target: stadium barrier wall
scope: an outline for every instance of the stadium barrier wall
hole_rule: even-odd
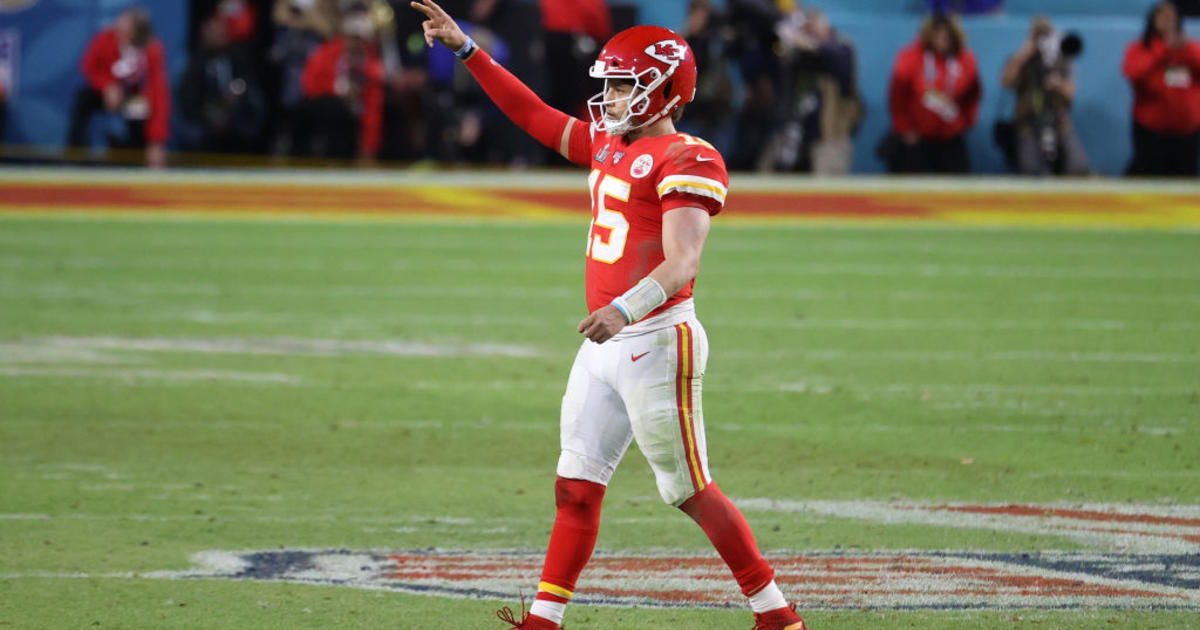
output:
[[[77,62],[92,34],[133,0],[28,0],[10,3],[0,14],[0,32],[19,32],[19,44],[15,47],[17,86],[9,111],[5,142],[58,147],[64,141],[75,91],[82,85]],[[1130,128],[1131,91],[1119,70],[1125,46],[1141,33],[1143,2],[1098,0],[1087,3],[1095,13],[1125,8],[1126,15],[1078,15],[1080,3],[1050,0],[1041,3],[1062,28],[1080,32],[1086,47],[1076,66],[1078,88],[1074,119],[1095,171],[1112,176],[1122,173],[1131,151]],[[905,2],[890,2],[890,6],[906,7],[907,13],[865,13],[867,9],[889,3],[869,0],[831,0],[815,4],[828,7],[835,26],[856,42],[859,54],[859,84],[868,109],[856,139],[853,167],[855,173],[879,173],[885,169],[873,150],[889,127],[886,92],[896,51],[912,40],[920,21],[919,7]],[[992,139],[992,123],[1012,110],[1012,95],[999,87],[999,73],[1007,56],[1020,45],[1027,33],[1028,15],[1013,10],[1033,2],[1011,0],[1009,14],[965,19],[971,49],[978,55],[984,87],[980,121],[967,137],[974,172],[1005,173],[1008,169]],[[151,11],[158,34],[167,47],[168,65],[176,78],[186,64],[185,47],[189,4],[178,0],[146,0],[140,3]],[[643,21],[678,27],[685,2],[642,2]],[[1064,13],[1067,6],[1076,6],[1072,14]]]

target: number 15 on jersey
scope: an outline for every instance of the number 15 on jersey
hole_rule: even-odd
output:
[[[617,262],[623,256],[629,232],[629,222],[621,212],[606,207],[606,200],[610,197],[621,202],[628,202],[632,184],[612,175],[603,175],[599,169],[590,171],[589,180],[589,189],[594,215],[589,232],[587,255],[597,261],[610,264]],[[601,229],[608,230],[608,235],[606,239]]]

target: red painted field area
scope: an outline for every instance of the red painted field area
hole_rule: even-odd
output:
[[[0,178],[0,212],[188,213],[256,216],[270,214],[372,217],[441,216],[554,219],[586,215],[589,203],[583,179],[554,174],[463,175],[438,177],[381,175],[368,179],[336,176],[266,175],[233,179],[201,175],[173,175],[162,180],[147,176],[106,178],[101,172],[58,176],[46,171],[42,177],[20,178],[19,173]],[[1093,188],[1078,182],[1067,188],[999,180],[896,182],[893,188],[888,180],[867,180],[871,185],[857,185],[853,180],[827,185],[808,179],[747,179],[744,183],[734,178],[723,219],[764,220],[930,221],[975,224],[1134,226],[1168,228],[1200,228],[1200,187],[1137,185],[1110,182]]]

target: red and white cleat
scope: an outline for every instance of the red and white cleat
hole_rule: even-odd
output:
[[[755,626],[750,630],[807,630],[805,623],[796,610],[796,603],[786,607],[780,608],[763,613],[755,614]]]
[[[521,615],[519,621],[510,607],[506,606],[496,611],[496,615],[500,620],[510,624],[514,628],[520,630],[560,630],[560,628],[556,623],[538,616],[532,615],[525,610],[524,597],[521,598]]]

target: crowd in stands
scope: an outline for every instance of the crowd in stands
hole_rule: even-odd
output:
[[[181,79],[169,86],[162,51],[146,11],[130,8],[92,39],[80,64],[85,83],[73,105],[68,145],[82,147],[93,115],[107,111],[106,139],[110,146],[143,148],[149,166],[165,165],[167,141],[184,151],[358,160],[485,162],[530,165],[555,164],[558,158],[525,138],[504,119],[446,49],[423,45],[419,15],[403,0],[195,0],[191,54]],[[700,71],[695,99],[687,108],[680,127],[715,142],[735,170],[848,174],[863,103],[858,90],[856,47],[819,10],[792,0],[691,0],[680,32],[692,46]],[[931,14],[895,58],[887,97],[892,130],[878,144],[877,153],[894,173],[966,173],[971,168],[964,136],[977,125],[984,89],[1010,89],[1015,95],[1011,120],[996,124],[993,136],[1015,173],[1087,175],[1090,162],[1070,117],[1077,81],[1072,64],[1083,43],[1038,15],[997,78],[983,76],[956,13],[987,13],[1003,6],[1003,0],[927,0]],[[586,119],[585,101],[596,88],[586,70],[610,34],[632,24],[636,16],[600,0],[446,0],[441,3],[479,44],[531,85],[554,107]],[[1200,171],[1200,44],[1183,34],[1181,11],[1193,11],[1191,0],[1163,0],[1149,10],[1143,35],[1128,45],[1122,70],[1134,92],[1132,175],[1197,175]],[[5,82],[0,79],[0,125],[4,114]]]

